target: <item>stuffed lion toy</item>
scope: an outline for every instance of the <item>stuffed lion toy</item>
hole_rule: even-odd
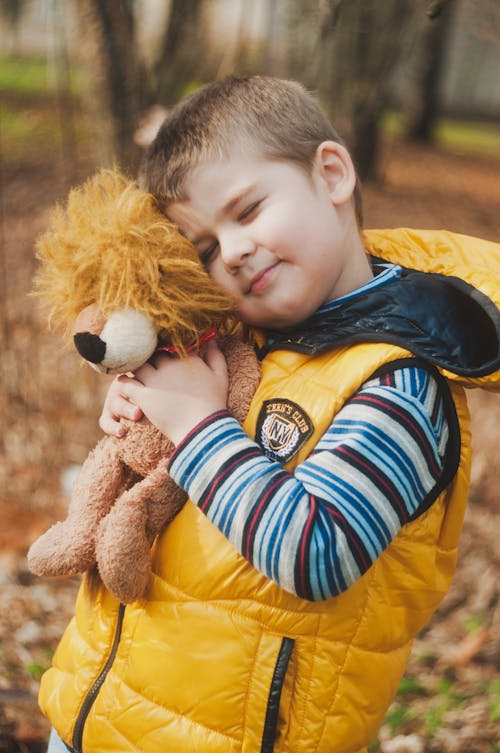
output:
[[[70,193],[66,207],[57,207],[48,231],[36,243],[40,265],[35,284],[36,292],[49,303],[51,321],[63,323],[81,356],[97,370],[110,374],[127,373],[146,362],[159,347],[183,356],[190,350],[203,348],[204,341],[216,335],[227,362],[229,378],[228,408],[241,423],[245,418],[259,378],[259,366],[252,347],[235,334],[231,301],[211,280],[198,259],[195,249],[158,210],[154,199],[116,171],[102,171]],[[28,553],[29,568],[39,576],[59,576],[86,573],[90,591],[101,581],[117,599],[127,604],[144,597],[151,569],[150,550],[154,539],[183,506],[187,496],[167,475],[167,460],[174,447],[144,416],[139,422],[126,422],[128,430],[123,438],[104,436],[85,460],[72,492],[66,520],[56,523],[32,545]]]

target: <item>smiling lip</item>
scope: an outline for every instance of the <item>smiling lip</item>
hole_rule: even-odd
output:
[[[257,294],[263,291],[270,283],[274,277],[274,271],[280,263],[279,261],[274,264],[266,268],[255,275],[250,283],[249,292],[253,294]]]

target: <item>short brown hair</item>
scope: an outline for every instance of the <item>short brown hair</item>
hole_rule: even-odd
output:
[[[311,94],[298,82],[267,76],[256,75],[245,77],[229,77],[203,87],[173,107],[147,151],[140,170],[140,183],[143,188],[154,195],[162,205],[184,199],[185,182],[194,169],[201,163],[226,156],[230,147],[237,141],[256,147],[261,155],[267,158],[295,163],[310,174],[317,146],[326,139],[345,144]],[[361,192],[357,181],[354,196],[356,214],[361,225]]]

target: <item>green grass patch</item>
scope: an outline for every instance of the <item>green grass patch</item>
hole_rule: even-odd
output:
[[[43,93],[47,91],[47,64],[45,60],[37,59],[29,59],[10,57],[0,57],[0,89],[5,92],[32,93]]]
[[[37,659],[25,665],[25,668],[29,676],[33,679],[38,681],[47,669],[50,667],[54,653],[54,649],[46,649],[41,652],[41,656]]]
[[[180,93],[179,99],[185,98],[195,92],[203,86],[204,86],[204,82],[200,81],[192,81],[183,85],[179,90],[179,95]]]
[[[460,151],[464,153],[475,154],[486,157],[490,156],[498,158],[500,154],[500,129],[492,124],[480,123],[465,123],[448,120],[444,120],[439,122],[436,128],[436,135],[437,143],[442,145],[447,148]]]
[[[473,615],[468,617],[465,623],[466,630],[469,634],[473,632],[484,626],[486,620],[484,616],[480,615]]]
[[[23,102],[0,101],[0,140],[3,164],[23,164],[54,159],[59,154],[80,150],[88,142],[90,133],[90,124],[77,105],[72,111],[71,115],[61,112],[57,103],[52,103],[27,97]]]
[[[488,686],[487,690],[489,697],[489,701],[488,705],[490,721],[494,723],[500,722],[500,680],[493,680]]]
[[[438,694],[446,698],[449,708],[456,707],[462,705],[466,698],[462,693],[456,691],[454,681],[444,675],[438,682],[437,690]]]
[[[495,123],[461,121],[447,118],[443,118],[437,122],[435,132],[435,145],[465,154],[499,158],[500,153],[500,128]],[[390,135],[394,135],[403,138],[405,134],[405,119],[401,113],[391,111],[384,114],[381,122],[383,131]]]
[[[408,706],[398,703],[393,703],[389,709],[385,717],[385,723],[388,724],[393,734],[397,732],[408,722],[412,719],[412,714],[410,709]]]
[[[42,664],[37,662],[33,662],[26,665],[26,670],[30,677],[38,682],[42,676],[48,668],[50,664]]]
[[[444,675],[439,681],[437,687],[437,693],[435,701],[425,712],[424,717],[425,729],[432,737],[443,726],[447,712],[463,706],[466,700],[464,695],[456,691],[453,681]]]
[[[414,678],[409,676],[405,676],[401,681],[397,693],[397,697],[403,697],[417,695],[426,695],[426,690],[422,684],[418,680]]]
[[[46,59],[35,58],[5,57],[0,56],[0,91],[9,93],[39,95],[51,93],[57,90],[58,82],[58,76],[53,64]],[[75,94],[81,91],[83,79],[82,71],[76,67],[70,67],[68,79],[68,89]]]
[[[71,108],[71,115],[61,112],[61,101],[56,95],[55,78],[47,61],[42,59],[6,57],[0,57],[0,91],[4,96],[0,98],[0,136],[2,159],[6,164],[17,164],[54,158],[61,150],[64,143],[66,152],[72,148],[67,144],[76,144],[85,138],[88,128],[81,114],[81,109],[78,103],[78,90],[82,79],[81,72],[75,69],[71,73],[69,89],[75,90],[70,95],[75,106]]]
[[[62,147],[63,137],[68,138],[68,130],[63,135],[62,128],[69,129],[71,124],[64,123],[56,108],[38,107],[34,106],[18,109],[4,105],[0,107],[0,116],[1,126],[0,133],[2,153],[2,160],[7,164],[33,161],[38,162],[42,156],[45,159],[54,158]],[[85,137],[87,129],[81,118],[77,118],[71,125],[73,134],[72,139],[77,144]]]

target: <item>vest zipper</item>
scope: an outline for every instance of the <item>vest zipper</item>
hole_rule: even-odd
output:
[[[117,620],[113,640],[108,658],[104,666],[96,679],[90,688],[81,706],[75,725],[72,740],[72,748],[75,753],[83,753],[82,748],[83,728],[92,706],[96,699],[102,685],[114,661],[120,640],[125,609],[125,605],[120,603],[117,615]]]
[[[279,651],[271,683],[267,705],[260,753],[272,753],[274,747],[279,711],[279,707],[282,690],[288,666],[294,645],[295,640],[284,636]]]

